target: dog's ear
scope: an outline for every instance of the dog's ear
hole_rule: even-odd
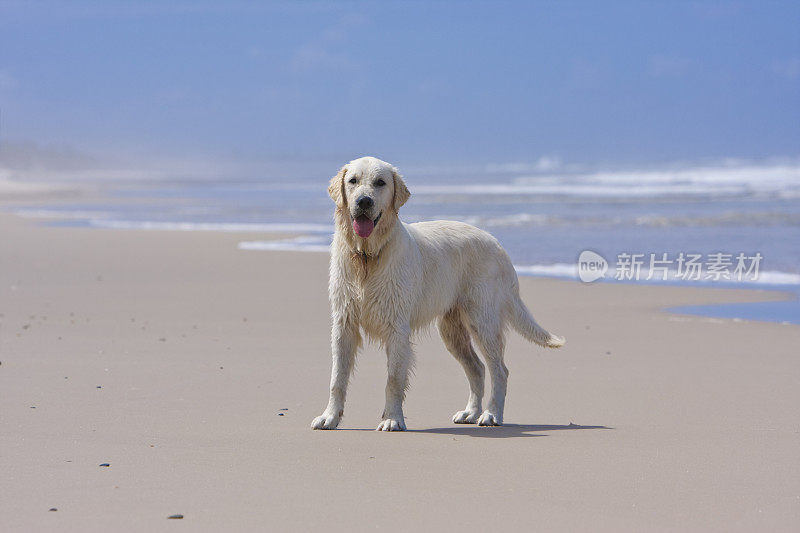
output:
[[[348,169],[348,165],[344,165],[339,171],[331,180],[328,188],[328,192],[330,196],[339,208],[346,207],[346,199],[344,191],[344,177]]]
[[[393,207],[396,212],[403,206],[410,197],[410,193],[402,177],[396,168],[392,167],[393,183],[394,194],[393,195]]]

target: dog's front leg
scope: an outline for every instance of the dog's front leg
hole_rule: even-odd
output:
[[[377,431],[402,431],[406,429],[403,412],[403,403],[408,385],[408,376],[413,363],[414,356],[410,340],[410,328],[392,333],[386,343],[388,377],[386,388],[386,401],[381,424],[377,427]]]
[[[361,341],[359,329],[352,317],[335,317],[332,329],[332,365],[329,402],[323,414],[315,418],[312,422],[312,429],[335,429],[338,425],[343,414],[348,383],[353,370],[356,353]]]

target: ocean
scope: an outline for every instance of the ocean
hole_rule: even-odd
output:
[[[400,214],[405,222],[439,219],[461,220],[491,232],[503,244],[521,274],[570,278],[581,277],[577,259],[587,249],[606,261],[608,267],[596,282],[673,283],[708,286],[776,288],[792,293],[794,300],[769,304],[742,304],[682,309],[678,312],[800,324],[800,162],[760,164],[726,163],[641,169],[594,170],[508,165],[453,170],[429,168],[407,169],[405,179],[413,195]],[[325,192],[330,175],[214,180],[174,179],[106,184],[109,200],[51,206],[31,205],[16,209],[21,216],[51,218],[50,224],[104,228],[201,231],[249,231],[254,236],[238,245],[244,251],[296,250],[321,253],[327,251],[333,229],[332,202]],[[700,267],[690,278],[681,272],[682,259],[696,257]],[[743,277],[735,272],[738,257],[746,259],[749,273]],[[641,263],[635,276],[626,267],[632,257]],[[650,261],[661,261],[662,269],[654,273]],[[298,235],[288,239],[277,237],[289,233]]]

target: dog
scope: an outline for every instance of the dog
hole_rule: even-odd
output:
[[[329,292],[332,314],[332,371],[329,402],[323,413],[312,421],[311,429],[335,429],[342,418],[348,384],[363,334],[381,344],[386,350],[388,374],[385,405],[378,431],[405,431],[403,403],[414,358],[411,338],[413,334],[436,321],[445,346],[464,368],[469,384],[470,392],[466,408],[452,416],[453,423],[486,426],[502,426],[508,374],[504,359],[505,330],[509,325],[527,339],[544,347],[557,348],[565,343],[564,339],[550,333],[538,325],[520,298],[517,274],[508,255],[492,235],[468,224],[452,221],[434,221],[406,224],[399,219],[398,212],[411,196],[397,168],[375,157],[362,157],[343,166],[330,182],[328,191],[335,204],[335,233],[331,247]],[[482,409],[485,367],[473,349],[473,341],[483,354],[491,381],[491,394],[486,410]]]

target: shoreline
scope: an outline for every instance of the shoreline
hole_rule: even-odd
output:
[[[784,296],[780,299],[735,301],[723,304],[711,303],[665,307],[662,311],[676,314],[697,316],[715,319],[743,320],[775,323],[783,325],[800,325],[800,285],[792,285],[784,283],[735,281],[724,280],[716,283],[708,281],[619,281],[611,278],[594,282],[590,284],[668,287],[683,287],[696,289],[737,290],[780,293]],[[259,224],[254,227],[237,223],[224,224],[225,229],[211,228],[204,224],[162,223],[133,226],[124,224],[104,226],[86,226],[79,224],[61,223],[66,220],[55,215],[30,217],[11,213],[24,219],[47,220],[44,225],[56,228],[74,228],[123,231],[198,233],[212,232],[221,233],[245,233],[248,239],[238,241],[238,250],[249,252],[259,252],[328,253],[328,245],[317,244],[315,236],[300,232],[291,224]],[[545,270],[551,266],[572,266],[568,265],[514,265],[518,276],[581,283],[576,276],[532,272],[532,269]],[[269,232],[269,240],[252,240],[251,234]],[[788,276],[788,274],[768,271],[763,274]]]
[[[320,244],[320,235],[326,235],[327,226],[319,224],[263,223],[135,222],[112,221],[106,224],[93,224],[78,222],[86,217],[64,217],[63,213],[44,207],[54,199],[31,197],[35,203],[46,202],[40,209],[5,209],[6,214],[51,227],[130,231],[139,231],[242,233],[243,237],[238,244],[239,250],[248,251],[327,253],[327,244]],[[773,291],[785,294],[782,299],[765,302],[759,300],[719,304],[715,303],[670,307],[663,310],[678,314],[720,319],[747,320],[796,325],[800,323],[800,286],[783,282],[739,281],[723,280],[719,282],[701,281],[619,281],[612,278],[607,278],[596,283],[616,285],[655,286],[723,289],[728,290]],[[519,276],[572,281],[578,282],[577,273],[567,273],[577,269],[572,265],[561,264],[547,265],[515,265]],[[772,278],[791,278],[792,274],[780,272],[764,271],[762,275]],[[269,235],[268,239],[253,240],[253,234]],[[4,203],[10,203],[0,201],[0,214]],[[11,198],[17,201],[21,198]]]

